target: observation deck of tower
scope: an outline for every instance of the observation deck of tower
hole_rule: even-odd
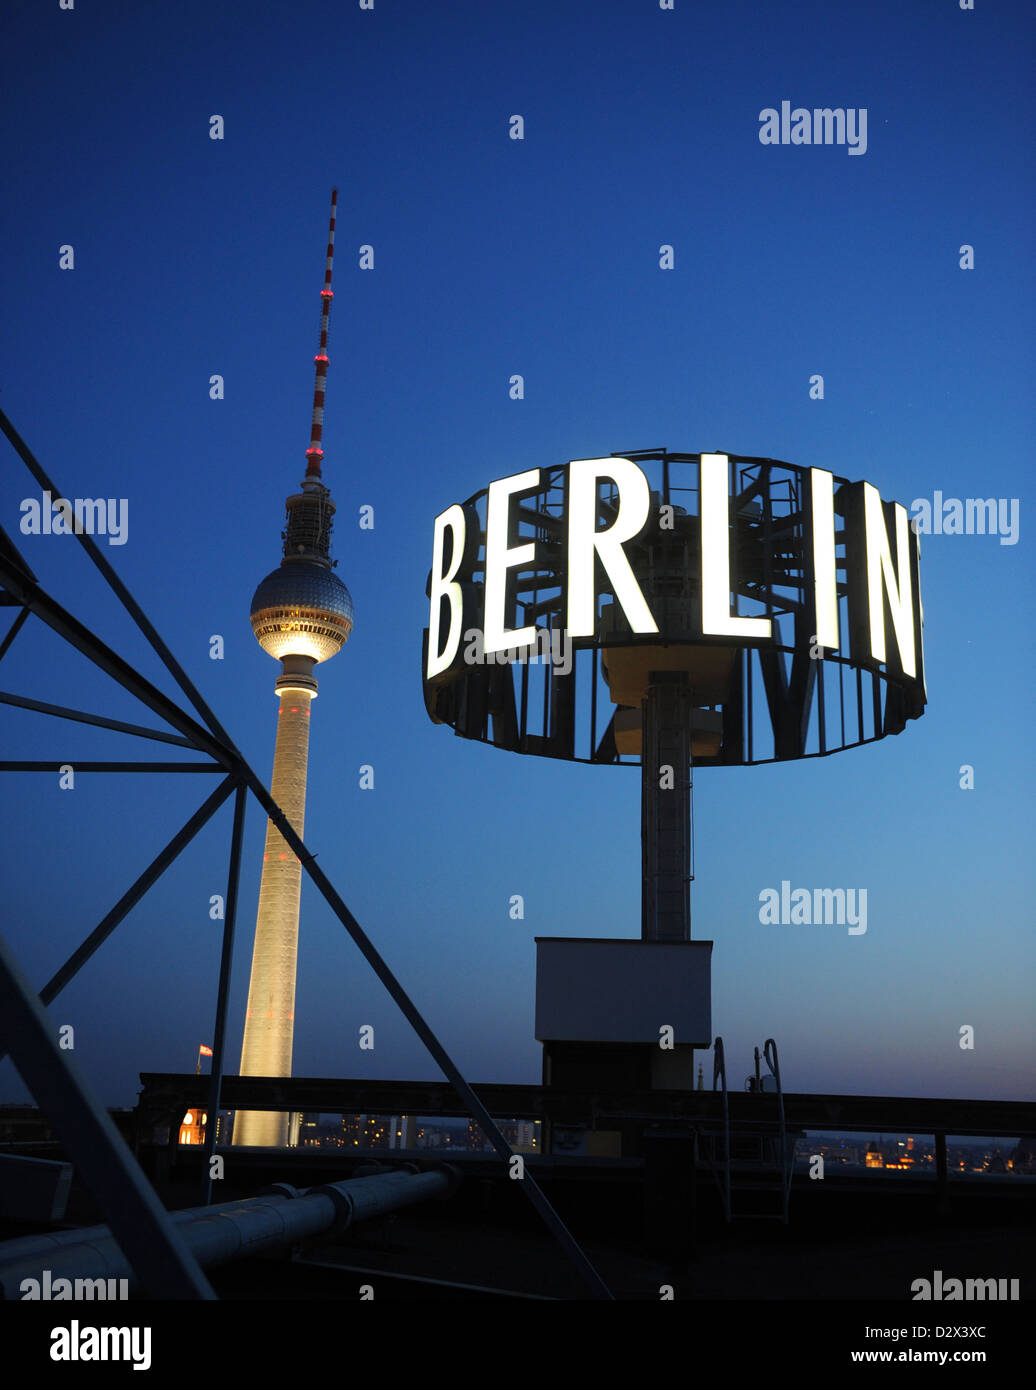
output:
[[[330,550],[334,504],[322,478],[322,433],[328,357],[327,350],[337,192],[333,190],[315,378],[311,434],[301,490],[287,498],[282,562],[259,583],[251,603],[251,626],[258,643],[283,666],[274,686],[280,702],[270,793],[300,837],[304,831],[310,709],[319,689],[313,667],[338,653],[353,628],[353,606],[349,591],[333,572]],[[291,1075],[301,875],[301,865],[271,820],[267,827],[240,1071],[241,1076],[287,1077]],[[239,1111],[235,1119],[234,1145],[283,1146],[288,1142],[288,1116],[279,1112]]]

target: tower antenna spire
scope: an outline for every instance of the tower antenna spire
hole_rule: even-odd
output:
[[[320,481],[323,455],[322,436],[326,381],[329,359],[327,351],[329,314],[333,297],[332,277],[337,196],[337,189],[333,189],[332,193],[324,286],[321,291],[321,317],[319,347],[315,359],[315,380],[310,445],[306,452],[306,480]]]

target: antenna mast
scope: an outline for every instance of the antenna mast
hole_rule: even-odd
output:
[[[324,287],[321,291],[321,320],[319,348],[314,360],[316,368],[310,445],[306,452],[306,481],[320,481],[323,455],[322,434],[327,370],[329,362],[327,351],[329,314],[333,297],[332,274],[337,196],[337,188],[332,193]]]

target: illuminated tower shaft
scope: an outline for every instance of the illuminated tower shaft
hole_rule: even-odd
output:
[[[325,278],[321,294],[321,328],[316,364],[313,412],[306,473],[299,492],[288,497],[282,563],[257,588],[250,607],[253,632],[265,651],[283,663],[275,688],[280,700],[271,794],[300,838],[304,828],[311,702],[317,693],[314,665],[338,653],[353,628],[353,606],[347,587],[333,574],[329,543],[335,507],[321,478],[323,413],[328,360],[327,349],[336,200],[333,192]],[[243,1076],[287,1077],[291,1075],[301,880],[301,865],[272,822],[268,822],[240,1071]],[[288,1115],[276,1112],[239,1111],[236,1116],[233,1142],[238,1145],[283,1145],[288,1142]]]
[[[267,829],[240,1074],[255,1076],[287,1076],[291,1075],[301,875],[301,865],[271,820]],[[280,704],[270,792],[299,836],[304,836],[304,826],[311,700],[316,695],[316,681],[311,679],[312,689],[303,689],[285,674],[277,682]],[[288,1117],[282,1112],[239,1112],[235,1122],[234,1142],[243,1145],[285,1145],[288,1140]]]

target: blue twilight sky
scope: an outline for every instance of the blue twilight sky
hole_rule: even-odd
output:
[[[929,711],[897,738],[827,759],[697,775],[693,934],[713,940],[713,1016],[736,1086],[766,1036],[779,1040],[785,1084],[795,1090],[1022,1098],[1031,1094],[1033,1046],[1031,602],[1033,13],[1027,4],[943,0],[788,3],[597,0],[502,4],[298,0],[293,6],[53,2],[10,4],[4,41],[4,319],[0,401],[66,496],[128,499],[128,543],[104,549],[250,761],[268,778],[276,728],[275,665],[252,640],[247,613],[254,585],[279,562],[283,503],[305,461],[330,186],[340,187],[324,470],[338,506],[334,553],[357,606],[354,636],[318,675],[305,839],[470,1080],[537,1081],[541,1057],[532,1029],[535,935],[639,936],[639,777],[633,769],[550,763],[459,740],[424,714],[419,667],[433,516],[495,478],[532,467],[649,446],[768,455],[874,482],[884,496],[1020,499],[1017,543],[994,536],[928,536],[922,549]],[[208,900],[225,889],[228,805],[53,1006],[54,1022],[75,1025],[75,1057],[107,1103],[132,1104],[139,1070],[187,1070],[211,1035],[220,937]],[[33,984],[41,985],[214,786],[211,777],[79,776],[70,791],[51,773],[4,780],[4,928]],[[437,1070],[316,892],[303,889],[295,1074],[433,1078]],[[19,502],[40,492],[5,442],[0,450],[0,520],[48,588],[166,690],[173,688],[72,537],[19,536]],[[1,663],[0,687],[150,725],[154,717],[33,620]],[[176,750],[5,708],[3,758],[165,758]],[[759,891],[791,885],[868,889],[868,930],[760,925]],[[868,111],[867,148],[761,145],[759,113],[782,102]],[[250,808],[227,1067],[238,1063],[265,823]],[[0,1072],[0,1100],[26,1094],[9,1063]],[[375,1052],[359,1051],[358,1028],[375,1024]],[[525,400],[508,398],[512,373],[525,377]],[[359,790],[360,765],[375,767],[375,789]],[[358,268],[361,245],[375,247],[374,271]],[[374,531],[358,528],[361,505],[375,507]],[[508,138],[511,115],[524,116],[525,140]],[[660,245],[674,246],[675,269],[659,269]],[[508,917],[513,893],[525,896],[524,920]],[[225,636],[225,660],[207,656],[215,633]],[[959,1049],[961,1026],[975,1028],[975,1050]]]

